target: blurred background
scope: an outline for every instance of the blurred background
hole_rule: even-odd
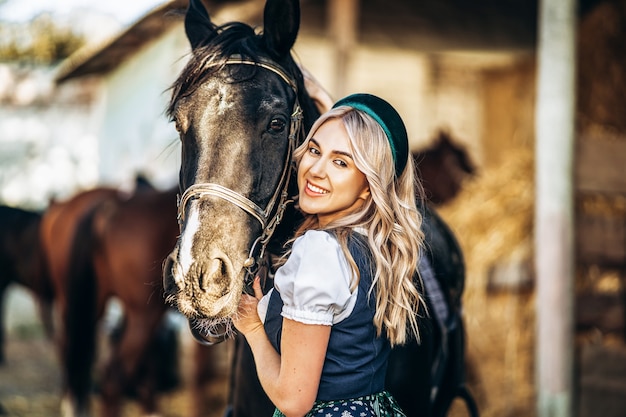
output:
[[[458,237],[468,266],[463,306],[467,333],[468,380],[483,416],[535,416],[535,293],[533,228],[535,196],[535,119],[537,67],[537,2],[532,0],[341,0],[301,0],[302,24],[293,54],[336,99],[357,90],[380,95],[394,104],[407,124],[412,149],[423,170],[428,196]],[[139,176],[161,191],[176,186],[180,151],[176,130],[163,114],[169,98],[168,89],[186,61],[189,48],[180,17],[170,12],[187,6],[185,0],[163,2],[158,0],[94,2],[0,0],[0,204],[41,213],[53,202],[62,201],[90,188],[108,186],[132,194]],[[577,415],[626,416],[626,349],[624,345],[626,309],[626,63],[626,0],[586,0],[579,2],[577,19],[576,146],[574,171],[576,252],[575,289],[575,407]],[[6,359],[0,370],[0,416],[58,416],[60,376],[51,340],[47,339],[37,308],[37,292],[0,271],[0,289],[5,290],[2,308],[6,333]],[[223,343],[208,356],[210,372],[203,391],[213,415],[221,415],[225,399],[229,346]],[[181,354],[182,383],[161,396],[164,416],[186,416],[195,411],[190,392],[194,356]],[[206,0],[206,5],[216,23],[238,20],[261,25],[264,1]],[[183,353],[196,350],[184,325],[177,333]],[[121,314],[112,302],[102,328],[113,329]],[[180,317],[173,313],[166,316],[172,328],[180,329]],[[431,174],[426,164],[436,158],[437,171]],[[124,413],[138,415],[131,402]],[[453,415],[464,415],[461,407]]]

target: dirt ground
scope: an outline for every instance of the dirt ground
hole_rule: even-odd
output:
[[[61,380],[50,343],[42,338],[24,339],[11,338],[7,341],[6,348],[7,363],[0,368],[0,402],[5,416],[33,417],[37,416],[46,417],[58,416],[59,410],[59,388]]]
[[[42,336],[13,336],[7,340],[6,347],[7,363],[0,367],[0,416],[15,417],[58,417],[60,413],[60,396],[61,376],[52,344]],[[195,412],[186,374],[182,376],[184,380],[182,386],[174,391],[163,395],[160,400],[161,417],[192,417]],[[226,393],[226,374],[221,374],[207,384],[204,389],[203,408],[202,415],[208,417],[222,416],[224,412]],[[123,417],[140,416],[141,412],[134,401],[128,401],[124,409]],[[93,407],[97,412],[99,405],[98,396],[93,395]],[[185,363],[184,368],[191,365]]]

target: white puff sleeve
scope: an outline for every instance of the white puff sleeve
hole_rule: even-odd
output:
[[[342,320],[350,314],[356,301],[357,290],[350,291],[352,272],[337,240],[329,233],[322,231],[310,230],[294,241],[291,254],[285,264],[276,271],[274,285],[279,292],[283,303],[282,316],[289,319],[308,324],[332,325]]]

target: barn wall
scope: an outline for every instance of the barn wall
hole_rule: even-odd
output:
[[[99,134],[99,170],[100,182],[106,184],[131,184],[136,173],[142,172],[158,186],[169,187],[176,183],[178,174],[180,153],[178,137],[173,124],[169,123],[164,113],[169,97],[168,88],[175,79],[185,61],[183,57],[188,49],[188,43],[181,25],[175,25],[156,42],[150,43],[120,65],[106,77],[104,122]]]
[[[461,143],[467,146],[474,160],[479,164],[483,157],[484,147],[482,142],[484,126],[484,91],[482,71],[495,65],[500,66],[511,59],[508,54],[432,54],[400,48],[360,45],[353,55],[350,67],[349,84],[346,89],[347,93],[368,92],[387,98],[396,108],[406,122],[411,148],[415,150],[427,146],[439,129],[447,129]],[[333,85],[333,73],[332,46],[324,38],[304,36],[298,39],[295,49],[297,55],[303,64],[325,87]],[[334,91],[329,91],[336,99]]]
[[[531,150],[534,146],[534,114],[536,83],[535,76],[535,61],[533,55],[522,55],[509,65],[485,70],[483,74],[484,93],[483,98],[484,107],[483,120],[483,136],[482,140],[483,162],[484,166],[496,166],[502,162],[503,156],[515,149],[523,148]]]
[[[447,129],[462,144],[466,145],[474,161],[480,165],[500,152],[504,152],[511,141],[532,142],[532,107],[534,80],[526,52],[474,53],[429,53],[397,47],[385,47],[362,44],[353,52],[346,92],[369,92],[386,98],[395,106],[405,121],[409,134],[411,149],[416,150],[426,147],[439,129]],[[330,41],[322,37],[313,37],[305,34],[299,38],[295,47],[296,55],[315,77],[326,87],[333,85],[333,50]],[[512,106],[521,106],[522,111],[511,112]],[[337,99],[335,92],[328,91]]]
[[[0,201],[4,204],[40,209],[46,207],[50,198],[65,198],[79,189],[88,188],[97,182],[97,130],[101,116],[99,94],[102,85],[98,80],[91,78],[82,79],[60,86],[55,85],[53,79],[57,67],[36,67],[2,64],[0,68]]]

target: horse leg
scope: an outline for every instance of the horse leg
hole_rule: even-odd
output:
[[[626,340],[626,264],[622,264],[618,271],[620,284],[620,293],[622,304],[622,336],[625,342]]]
[[[154,341],[155,332],[164,314],[154,314],[148,317],[143,313],[127,309],[125,313],[125,326],[119,341],[113,345],[110,359],[105,366],[102,379],[102,408],[104,417],[117,417],[121,415],[123,397],[127,389],[131,387],[135,390],[144,413],[148,415],[155,414],[157,409],[156,395],[157,387],[155,378],[145,378],[144,374],[146,369],[150,346]],[[144,305],[144,309],[148,307]]]
[[[37,306],[40,319],[42,322],[43,329],[46,336],[49,340],[53,340],[54,336],[53,310],[53,305],[51,301],[41,299],[37,302]]]
[[[82,342],[78,341],[75,332],[79,331],[76,326],[68,325],[68,316],[67,309],[62,300],[59,307],[60,326],[55,334],[57,348],[63,379],[61,406],[61,417],[91,417],[90,395],[91,391],[91,379],[90,375],[95,353],[95,330],[95,322],[88,326],[83,326]],[[81,353],[81,346],[89,346],[93,343],[94,348],[91,354],[88,349]]]
[[[217,383],[221,384],[223,373],[220,369],[220,361],[224,360],[231,355],[223,350],[231,351],[231,344],[229,339],[220,344],[212,346],[205,346],[194,341],[191,347],[193,351],[193,360],[191,370],[191,385],[190,389],[194,404],[193,417],[201,417],[209,414],[211,410],[215,410],[216,396],[214,392],[208,390]]]
[[[8,282],[0,282],[0,365],[4,364],[6,360],[5,353],[5,329],[4,316],[5,296],[6,290],[8,286]]]
[[[59,353],[64,380],[64,392],[62,402],[62,415],[66,417],[86,417],[91,415],[91,399],[92,385],[91,372],[96,356],[96,334],[98,314],[94,295],[96,291],[93,278],[84,276],[82,284],[69,289],[70,295],[67,301],[67,305],[61,306],[60,311],[61,325],[57,333],[58,339]]]
[[[96,274],[93,263],[92,213],[90,212],[81,218],[76,225],[75,232],[69,241],[67,253],[60,252],[64,265],[56,265],[55,274],[56,300],[59,310],[59,322],[58,343],[60,360],[64,379],[63,384],[62,415],[68,417],[90,416],[92,384],[91,373],[96,356],[97,321],[101,311],[98,301],[98,291]]]

